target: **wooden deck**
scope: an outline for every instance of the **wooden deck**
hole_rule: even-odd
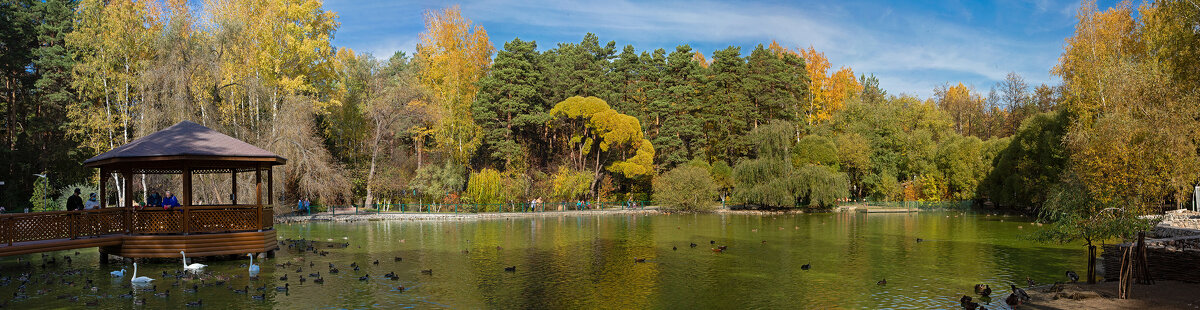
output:
[[[187,251],[189,255],[202,256],[269,252],[278,249],[275,232],[272,227],[273,213],[270,208],[244,205],[195,206],[170,210],[152,209],[109,208],[97,210],[44,212],[0,215],[0,257],[52,251],[94,247],[100,247],[102,253],[130,257],[176,257],[180,251]]]

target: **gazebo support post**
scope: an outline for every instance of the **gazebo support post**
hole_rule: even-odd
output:
[[[122,177],[124,196],[123,206],[126,208],[126,233],[128,234],[133,231],[132,226],[133,218],[132,191],[129,180],[132,180],[132,175],[131,168],[126,167],[121,171]]]
[[[267,200],[270,205],[274,206],[273,196],[274,198],[273,189],[273,167],[266,167],[267,175],[267,195],[268,199]]]
[[[184,235],[188,235],[190,232],[190,208],[192,205],[192,167],[185,167],[183,170],[182,180],[183,192],[183,199],[182,203],[183,209],[183,231]]]
[[[256,196],[255,200],[257,208],[257,221],[260,233],[263,227],[262,224],[262,177],[261,172],[262,170],[260,166],[255,166],[255,180],[256,184],[255,189]]]
[[[237,172],[236,168],[231,169],[231,197],[230,195],[231,200],[230,205],[237,205],[237,196],[238,192],[237,187]]]
[[[106,177],[107,170],[101,167],[99,177],[99,208],[101,209],[105,208],[107,203],[106,186]]]

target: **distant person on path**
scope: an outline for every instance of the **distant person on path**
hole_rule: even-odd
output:
[[[83,210],[83,201],[80,196],[81,190],[78,188],[76,188],[73,195],[68,198],[66,205],[67,211]]]
[[[306,213],[307,212],[311,212],[311,203],[310,199],[306,198],[303,201],[303,207]]]
[[[168,209],[181,206],[180,205],[177,198],[169,191],[165,191],[166,195],[162,202],[164,209]]]
[[[96,193],[91,193],[88,200],[84,203],[84,210],[93,210],[98,208],[99,204]]]

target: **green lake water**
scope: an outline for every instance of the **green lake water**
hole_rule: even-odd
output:
[[[48,258],[37,254],[0,258],[0,282],[0,304],[13,309],[82,308],[90,301],[99,309],[147,308],[152,309],[184,308],[187,303],[203,299],[203,308],[221,309],[500,308],[734,309],[753,308],[791,309],[808,308],[956,308],[961,295],[972,295],[974,283],[990,284],[995,292],[988,308],[1003,308],[1009,282],[1024,287],[1027,276],[1042,284],[1062,280],[1065,269],[1082,272],[1086,263],[1085,248],[1078,245],[1046,245],[1023,238],[1036,229],[1029,218],[952,212],[926,212],[906,214],[834,213],[772,216],[692,214],[554,216],[470,221],[388,221],[275,225],[280,238],[316,240],[316,250],[329,252],[324,256],[287,248],[285,239],[275,258],[254,261],[263,267],[257,279],[247,277],[246,260],[197,260],[208,265],[204,281],[173,278],[182,267],[177,259],[139,263],[139,274],[155,278],[156,288],[138,288],[129,299],[117,295],[129,293],[129,275],[114,281],[108,272],[133,266],[117,263],[100,266],[96,249],[51,252],[57,264],[40,267]],[[309,274],[320,272],[326,283],[316,285]],[[329,274],[329,263],[334,263],[341,273]],[[291,287],[285,293],[274,289],[286,283]],[[383,278],[389,271],[397,275],[397,281]],[[724,245],[728,249],[718,254],[710,249]],[[22,289],[21,274],[31,275]],[[248,295],[233,291],[250,286]],[[184,292],[197,283],[198,293]],[[153,295],[170,289],[168,297]],[[309,280],[302,284],[297,280],[302,275]],[[262,301],[249,297],[266,294]],[[62,256],[73,257],[68,265]],[[352,271],[352,261],[361,267]]]

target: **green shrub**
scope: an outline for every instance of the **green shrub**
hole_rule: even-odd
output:
[[[712,210],[717,204],[715,200],[718,188],[713,182],[707,170],[697,165],[681,165],[657,177],[654,182],[654,199],[657,204],[670,210],[689,211],[705,211]]]
[[[52,191],[48,178],[40,177],[34,182],[34,191],[29,200],[34,210],[48,210],[52,209],[57,210],[64,210],[66,205],[55,206],[50,196]]]

